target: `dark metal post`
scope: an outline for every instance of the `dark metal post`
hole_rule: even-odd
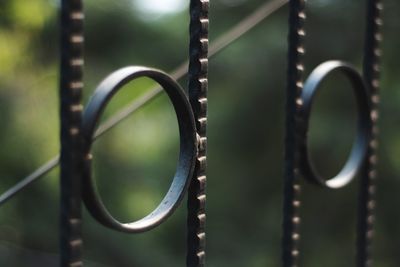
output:
[[[298,242],[300,237],[299,230],[300,218],[299,214],[300,200],[300,191],[301,187],[300,182],[299,159],[296,136],[298,132],[296,120],[298,119],[301,102],[300,96],[303,88],[303,78],[304,66],[302,62],[302,58],[305,52],[303,41],[305,35],[304,24],[306,16],[305,11],[305,0],[290,0],[289,5],[290,12],[289,16],[288,57],[287,87],[286,118],[285,155],[284,193],[283,236],[282,244],[283,246],[282,255],[283,267],[290,267],[297,266],[299,253],[298,246]]]
[[[83,53],[83,21],[84,17],[83,13],[81,0],[61,0],[61,59],[60,82],[60,104],[61,126],[61,156],[60,160],[61,164],[61,196],[60,239],[61,267],[72,267],[82,266],[81,253],[82,248],[81,227],[81,191],[82,155],[81,148],[82,144],[81,127],[81,114],[82,110],[81,101],[81,97],[83,85],[82,81]]]
[[[189,69],[189,97],[193,110],[195,118],[198,137],[198,153],[194,175],[188,190],[188,218],[187,222],[188,226],[187,246],[187,266],[192,267],[199,267],[205,265],[205,223],[206,219],[205,210],[206,192],[205,194],[206,180],[206,154],[207,140],[206,135],[207,113],[208,65],[208,18],[209,0],[191,0],[190,7],[190,43],[189,54],[190,58]]]
[[[377,127],[380,84],[379,75],[380,77],[380,58],[381,54],[380,45],[382,39],[382,35],[380,31],[383,22],[381,16],[383,5],[382,0],[367,0],[367,13],[364,60],[364,79],[370,91],[371,114],[372,128],[372,137],[368,149],[364,167],[361,174],[359,201],[359,210],[357,230],[358,234],[357,239],[357,267],[367,267],[372,265],[371,252],[371,245],[373,234],[375,199],[375,194],[376,190],[375,181],[377,177],[376,167],[377,161],[377,155],[376,155],[378,144],[377,138],[378,132],[378,127]]]

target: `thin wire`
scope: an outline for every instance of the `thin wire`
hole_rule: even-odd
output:
[[[235,41],[276,11],[289,1],[287,0],[274,0],[266,3],[261,6],[253,13],[244,19],[224,34],[211,43],[209,50],[209,57],[215,56],[219,52]],[[162,92],[162,88],[157,86],[136,100],[132,101],[127,107],[123,109],[117,114],[102,124],[98,129],[95,135],[94,139],[96,139],[108,131],[138,109],[157,96]],[[183,77],[187,72],[189,62],[185,61],[171,73],[171,77],[177,80]]]
[[[17,193],[31,184],[35,181],[49,172],[59,164],[59,155],[56,156],[49,161],[37,169],[29,175],[23,179],[15,185],[0,196],[0,205],[4,204],[8,200],[14,196]]]
[[[274,13],[281,7],[288,3],[288,0],[275,0],[266,2],[255,11],[241,21],[229,30],[216,39],[210,46],[209,53],[209,58],[215,55],[231,44],[260,23],[265,19]],[[146,93],[135,100],[109,119],[100,125],[93,138],[93,142],[116,126],[120,122],[127,118],[128,116],[147,104],[152,100],[159,96],[162,91],[161,87],[158,86],[153,88]],[[59,155],[50,160],[2,194],[0,197],[0,207],[15,195],[49,172],[57,166],[59,162]],[[185,61],[171,72],[171,77],[177,80],[183,77],[187,74],[188,65],[188,61]]]

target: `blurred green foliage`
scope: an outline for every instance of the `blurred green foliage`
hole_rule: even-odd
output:
[[[208,267],[279,266],[280,255],[286,56],[287,8],[286,6],[210,60],[207,222],[207,263]],[[59,2],[54,0],[6,0],[0,2],[0,166],[0,190],[4,191],[58,152],[58,14]],[[179,143],[175,114],[166,96],[162,95],[99,140],[94,147],[95,172],[101,194],[107,206],[117,218],[127,221],[142,217],[154,208],[167,190],[175,169]],[[188,15],[186,10],[161,16],[144,12],[130,0],[86,0],[85,5],[86,12],[85,79],[85,103],[101,79],[114,70],[127,65],[146,65],[169,71],[188,58]],[[377,267],[394,267],[399,265],[400,227],[399,199],[400,147],[399,130],[400,75],[399,1],[386,0],[381,106],[378,199],[374,253]],[[58,249],[58,170],[55,170],[0,208],[0,266],[56,266]],[[357,188],[357,180],[346,188],[332,191],[304,183],[302,214],[301,266],[314,267],[354,266],[354,254]],[[86,266],[153,266],[185,266],[185,206],[184,202],[171,219],[150,233],[136,235],[121,234],[102,227],[85,212],[84,237]],[[306,73],[329,58],[346,60],[361,68],[363,42],[365,1],[335,0],[308,0]],[[348,83],[339,77],[332,77],[316,100],[313,111],[310,144],[317,167],[326,176],[336,173],[346,158],[354,135],[354,103]],[[210,37],[212,41],[264,2],[259,0],[212,0],[211,5]],[[104,117],[108,117],[153,86],[151,81],[142,79],[130,84],[113,100]],[[181,85],[186,88],[186,79],[181,79]]]

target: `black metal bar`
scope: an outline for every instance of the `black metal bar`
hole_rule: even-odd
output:
[[[199,267],[205,265],[205,223],[206,219],[205,208],[206,194],[205,190],[206,184],[206,156],[207,140],[206,136],[207,114],[208,64],[208,47],[209,43],[208,38],[208,18],[209,0],[191,0],[190,5],[190,33],[189,64],[189,99],[192,106],[195,118],[198,138],[198,154],[193,178],[189,187],[188,196],[188,217],[187,222],[188,226],[187,243],[187,266],[192,267]]]
[[[361,174],[359,197],[359,204],[357,234],[357,254],[356,261],[358,267],[367,267],[372,266],[371,247],[373,234],[376,182],[377,175],[376,166],[377,162],[378,134],[378,125],[377,127],[380,84],[379,78],[380,74],[380,58],[381,54],[380,45],[382,39],[382,35],[380,31],[383,22],[381,16],[382,14],[383,4],[381,0],[367,0],[367,8],[365,41],[364,62],[363,66],[364,78],[370,92],[372,131],[372,135],[368,149],[364,167]]]
[[[81,192],[82,156],[81,113],[82,113],[81,98],[83,86],[82,78],[83,72],[83,44],[84,40],[83,31],[83,21],[84,17],[81,0],[62,0],[61,5],[61,59],[60,82],[60,104],[61,126],[61,151],[60,162],[61,166],[60,189],[61,196],[60,237],[60,265],[63,267],[72,267],[82,266],[81,208]]]
[[[288,62],[287,83],[286,122],[284,182],[283,223],[282,258],[283,266],[288,267],[297,266],[299,253],[298,244],[300,236],[299,230],[300,218],[299,211],[300,203],[300,193],[301,187],[300,183],[299,160],[299,152],[297,149],[297,139],[296,135],[298,132],[296,120],[298,119],[299,111],[300,98],[303,86],[303,78],[304,66],[302,62],[302,58],[305,52],[303,41],[305,35],[304,24],[306,16],[305,13],[305,0],[289,0],[289,12]]]

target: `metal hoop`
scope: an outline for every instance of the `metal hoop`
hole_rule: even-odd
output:
[[[91,98],[84,112],[82,130],[83,128],[85,162],[83,178],[83,199],[85,204],[92,216],[102,224],[113,229],[124,232],[137,233],[149,230],[160,224],[168,218],[178,206],[186,191],[193,173],[197,152],[197,143],[196,128],[193,113],[189,102],[185,93],[178,83],[162,71],[145,67],[134,67],[123,68],[113,73],[102,81]],[[177,117],[180,135],[180,152],[178,166],[172,183],[166,195],[157,208],[148,215],[140,220],[128,223],[122,223],[117,220],[108,212],[100,198],[94,178],[92,177],[91,164],[91,148],[93,135],[97,124],[106,106],[113,96],[126,84],[131,81],[141,77],[148,77],[159,83],[166,92],[170,99],[174,107]]]
[[[300,167],[305,177],[312,181],[329,188],[339,188],[348,184],[357,174],[364,162],[368,147],[369,141],[371,137],[371,123],[369,98],[367,88],[362,77],[354,67],[346,63],[339,61],[328,61],[318,66],[310,75],[305,84],[301,96],[302,104],[300,110],[301,119],[299,120],[300,136]],[[313,167],[308,150],[307,143],[307,139],[309,124],[309,119],[312,105],[312,101],[320,86],[324,79],[330,74],[335,71],[344,74],[350,81],[355,94],[357,104],[358,116],[358,125],[356,138],[353,144],[349,158],[340,172],[332,178],[327,180],[322,178]]]

